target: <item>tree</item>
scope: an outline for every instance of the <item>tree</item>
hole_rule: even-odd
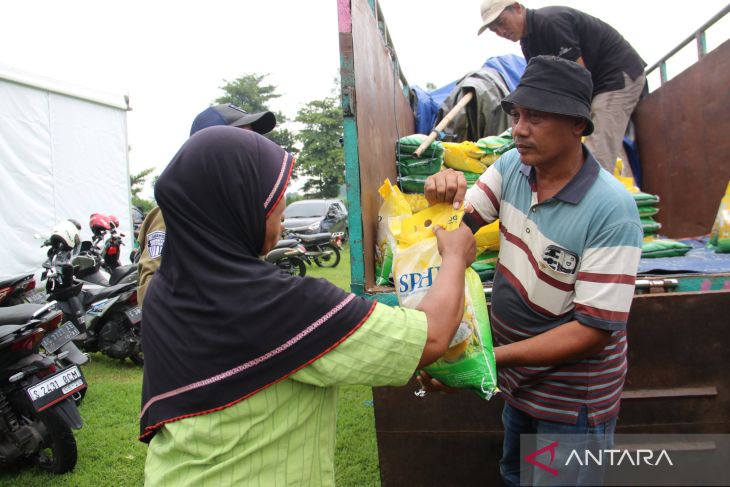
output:
[[[268,104],[270,100],[282,96],[276,92],[277,86],[262,83],[269,74],[259,74],[253,73],[244,75],[232,81],[222,80],[226,84],[220,88],[226,93],[214,101],[215,104],[231,103],[250,113],[269,111]],[[289,152],[294,154],[298,150],[294,147],[295,137],[291,131],[280,126],[288,121],[284,114],[280,112],[274,112],[277,120],[277,128],[265,136],[279,145]]]
[[[298,111],[295,120],[304,125],[295,138],[302,143],[302,148],[299,154],[298,163],[295,167],[297,176],[306,176],[307,179],[303,186],[304,192],[315,197],[328,198],[338,197],[340,187],[344,182],[344,151],[340,142],[343,131],[342,112],[338,97],[327,97],[323,99],[311,101]]]
[[[148,176],[154,171],[154,168],[147,168],[136,174],[130,175],[130,190],[132,198],[132,204],[141,208],[145,214],[156,205],[154,201],[141,198],[139,195],[143,188]],[[156,175],[153,181],[156,181],[157,177]]]

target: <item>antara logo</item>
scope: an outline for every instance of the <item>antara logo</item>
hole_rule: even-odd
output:
[[[399,294],[408,293],[419,289],[431,287],[435,277],[440,267],[432,267],[421,273],[402,274],[399,279]]]
[[[554,442],[546,446],[537,450],[529,455],[525,456],[525,460],[529,463],[533,465],[546,471],[554,476],[558,476],[558,471],[551,467],[555,458],[555,450],[558,446],[558,442]],[[548,464],[546,465],[534,459],[538,456],[549,451],[550,455],[550,459]]]
[[[618,466],[623,465],[639,466],[644,465],[657,466],[662,462],[674,467],[674,465],[666,450],[661,450],[658,454],[654,451],[646,449],[638,449],[634,451],[614,449],[605,449],[594,452],[588,449],[581,451],[573,449],[565,462],[566,467],[572,464],[578,466]],[[558,476],[558,470],[552,467],[556,455],[555,451],[560,443],[556,441],[525,456],[525,461],[549,473],[554,476]],[[547,452],[551,455],[547,464],[540,462],[535,458]]]
[[[600,450],[595,454],[589,450],[584,450],[582,459],[577,450],[572,450],[566,462],[566,466],[571,464],[573,460],[579,465],[584,466],[592,464],[598,466],[608,465],[612,466],[627,465],[638,466],[642,465],[657,466],[663,460],[670,465],[674,465],[666,450],[661,450],[656,456],[654,451],[646,449],[638,449],[634,451],[613,449],[607,450]]]

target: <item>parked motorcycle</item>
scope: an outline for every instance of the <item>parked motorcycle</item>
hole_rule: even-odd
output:
[[[93,246],[100,249],[100,253],[103,259],[103,266],[106,271],[110,273],[115,269],[121,265],[120,259],[121,251],[121,246],[124,245],[123,238],[125,235],[117,232],[120,223],[118,218],[112,215],[105,215],[97,213],[92,213],[90,217],[89,225],[93,235],[92,242]],[[104,237],[107,237],[105,242]],[[103,241],[103,247],[101,246]]]
[[[101,352],[113,358],[122,359],[128,358],[137,365],[143,365],[144,360],[141,345],[141,310],[137,305],[136,281],[107,286],[93,285],[74,278],[79,266],[71,264],[77,261],[76,248],[81,246],[75,239],[75,235],[69,236],[57,226],[52,235],[43,245],[49,247],[48,259],[43,265],[49,299],[55,300],[70,322],[68,332],[72,337],[73,343],[86,352]]]
[[[283,271],[296,276],[304,277],[306,274],[306,267],[305,262],[307,258],[306,249],[300,244],[298,240],[292,239],[281,239],[265,257],[264,260],[277,266]]]
[[[39,346],[46,332],[54,330],[62,320],[63,314],[55,308],[55,302],[44,305],[34,304],[23,304],[0,309],[0,465],[5,465],[26,459],[32,461],[42,469],[55,474],[66,473],[75,467],[77,459],[76,443],[72,429],[81,429],[83,422],[74,400],[87,386],[80,368],[74,365],[58,370],[57,363],[64,358],[65,352],[53,357],[40,353]]]
[[[73,256],[72,261],[75,277],[83,282],[103,287],[107,287],[119,284],[134,283],[138,283],[138,272],[136,264],[125,265],[116,267],[111,273],[105,272],[102,267],[103,261],[103,257],[99,248],[94,246],[92,242],[88,241],[81,242],[78,254]]]
[[[335,267],[339,264],[341,257],[339,247],[334,243],[331,233],[303,234],[298,234],[293,232],[289,232],[285,234],[285,239],[292,239],[296,240],[304,246],[306,250],[307,262],[309,263],[313,262],[320,267]]]
[[[1,280],[0,281],[0,307],[12,306],[24,303],[35,303],[44,302],[46,298],[45,293],[41,290],[36,288],[36,281],[33,274],[24,274]]]

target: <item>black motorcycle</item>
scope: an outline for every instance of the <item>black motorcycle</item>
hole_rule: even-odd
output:
[[[307,260],[308,263],[314,262],[318,267],[328,267],[335,268],[339,263],[341,258],[340,254],[340,250],[334,242],[331,233],[303,234],[299,234],[292,232],[285,233],[285,239],[292,239],[297,241],[305,247]]]
[[[0,307],[12,306],[25,303],[38,303],[46,301],[45,293],[41,290],[36,288],[36,281],[33,274],[23,274],[0,280]]]
[[[59,370],[57,365],[65,353],[50,357],[39,352],[39,346],[46,332],[54,330],[62,320],[63,314],[55,308],[55,302],[46,305],[24,304],[0,309],[0,465],[6,465],[25,460],[30,460],[42,469],[59,475],[75,468],[77,457],[76,443],[72,429],[81,429],[83,422],[74,400],[87,386],[80,368],[74,365]]]
[[[50,300],[55,300],[70,323],[66,323],[68,336],[72,337],[72,342],[85,352],[101,352],[111,357],[123,360],[128,357],[134,364],[142,366],[144,362],[141,344],[141,324],[142,312],[137,303],[136,281],[104,286],[81,281],[75,278],[80,271],[79,265],[71,264],[77,261],[78,255],[62,241],[52,237],[43,244],[49,246],[48,259],[43,265],[44,269],[43,277],[46,281],[46,289]]]
[[[78,254],[72,257],[72,261],[75,277],[81,281],[98,286],[107,287],[119,284],[138,283],[138,269],[136,264],[122,265],[115,267],[110,273],[102,272],[104,259],[101,249],[92,242],[88,241],[81,242]]]
[[[272,250],[265,256],[264,260],[275,265],[284,272],[296,276],[304,277],[306,274],[306,268],[305,261],[307,260],[306,249],[300,244],[298,240],[292,239],[283,239],[278,241]]]

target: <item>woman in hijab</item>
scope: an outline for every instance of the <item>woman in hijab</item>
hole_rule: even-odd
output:
[[[436,233],[443,262],[436,280],[419,310],[392,308],[345,292],[324,280],[289,276],[261,259],[277,242],[294,160],[285,150],[256,133],[225,126],[206,128],[188,139],[157,181],[154,194],[168,224],[162,263],[146,291],[143,332],[144,369],[140,440],[149,443],[145,472],[147,485],[333,485],[337,385],[360,384],[377,386],[405,384],[416,369],[434,361],[444,353],[461,319],[463,304],[463,274],[474,257],[474,238],[465,226],[451,233],[438,228]]]

